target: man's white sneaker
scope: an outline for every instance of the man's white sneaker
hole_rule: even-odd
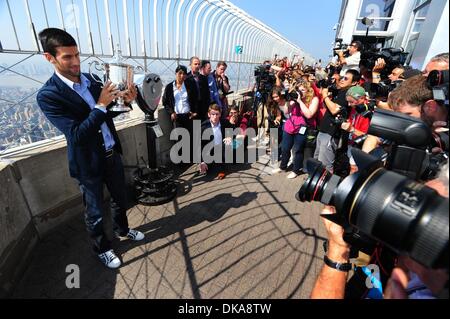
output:
[[[143,233],[139,231],[133,229],[129,229],[128,233],[124,236],[117,234],[117,236],[127,238],[134,241],[139,241],[144,239],[145,237]]]
[[[291,172],[287,177],[289,179],[294,179],[298,176],[295,172]]]
[[[112,249],[108,251],[101,254],[98,254],[98,256],[103,264],[107,267],[111,269],[115,269],[119,267],[120,267],[121,263],[120,259],[116,256],[113,250]]]
[[[282,169],[280,168],[277,168],[273,169],[271,173],[273,174],[277,174],[282,172]]]

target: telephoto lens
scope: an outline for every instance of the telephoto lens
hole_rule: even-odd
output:
[[[307,166],[309,176],[295,197],[301,201],[319,201],[327,205],[335,205],[337,216],[322,215],[330,220],[343,226],[351,225],[357,231],[389,247],[396,253],[409,256],[416,261],[428,268],[449,268],[448,242],[449,232],[448,198],[441,197],[435,190],[397,173],[384,169],[380,160],[357,149],[353,149],[352,154],[358,167],[358,172],[343,179],[328,172],[320,162],[310,159]]]

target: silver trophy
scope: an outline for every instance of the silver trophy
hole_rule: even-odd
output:
[[[131,65],[121,62],[124,60],[121,53],[120,46],[118,45],[113,57],[112,61],[108,63],[101,63],[97,61],[94,61],[89,64],[89,72],[94,79],[91,70],[92,65],[94,65],[96,70],[104,72],[104,82],[96,80],[98,82],[102,84],[106,83],[107,81],[111,81],[117,88],[120,92],[116,100],[116,105],[111,108],[110,111],[121,112],[127,112],[132,111],[130,107],[126,106],[123,97],[123,92],[128,89],[129,85],[133,85],[134,71],[138,69],[144,71],[142,67],[135,67]]]

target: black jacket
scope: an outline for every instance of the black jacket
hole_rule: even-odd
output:
[[[162,103],[169,115],[175,112],[175,99],[174,94],[173,85],[176,81],[173,81],[166,86],[164,92]],[[198,113],[198,96],[197,91],[195,85],[192,81],[186,81],[184,82],[188,96],[188,100],[191,113]]]
[[[208,82],[207,77],[199,73],[199,90],[197,90],[197,85],[192,72],[189,72],[186,81],[190,81],[194,86],[197,91],[198,97],[199,98],[198,103],[198,111],[199,119],[204,120],[208,119],[207,115],[209,107],[211,100]]]
[[[221,126],[222,140],[226,138],[225,130],[228,128],[233,129],[229,121],[220,119]],[[210,121],[209,119],[202,122],[201,129],[201,136],[203,137],[204,132],[208,129],[213,127],[212,126]],[[201,142],[202,148],[202,162],[203,160],[203,150],[205,146],[214,141],[214,137],[212,134],[209,139],[210,140],[203,140],[203,138]],[[225,145],[222,141],[222,156],[226,155],[225,154]],[[213,150],[211,150],[210,154],[213,154]]]

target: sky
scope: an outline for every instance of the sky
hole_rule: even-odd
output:
[[[290,41],[304,50],[314,57],[323,61],[328,61],[332,50],[332,44],[334,41],[336,32],[333,29],[339,18],[341,4],[341,0],[229,0],[235,5],[273,29]]]

